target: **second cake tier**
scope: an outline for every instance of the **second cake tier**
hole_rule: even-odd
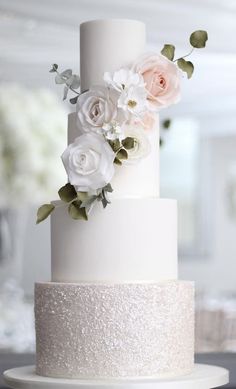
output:
[[[52,281],[67,282],[113,282],[160,281],[177,278],[177,209],[175,200],[152,198],[144,199],[114,199],[111,204],[104,210],[99,202],[94,208],[92,217],[86,222],[82,220],[77,221],[70,218],[66,208],[62,202],[55,202],[56,208],[51,217],[51,239]]]

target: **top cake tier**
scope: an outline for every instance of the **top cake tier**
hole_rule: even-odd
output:
[[[82,23],[80,26],[80,64],[81,86],[81,90],[84,91],[90,88],[91,86],[101,84],[103,83],[103,75],[105,71],[112,72],[119,69],[119,68],[128,66],[137,59],[140,55],[144,53],[146,39],[145,24],[141,22],[133,20],[117,19],[111,19],[107,20],[98,20]]]
[[[144,23],[133,20],[112,19],[108,20],[96,20],[83,23],[80,26],[80,63],[81,91],[83,92],[96,85],[105,85],[103,77],[105,72],[112,74],[122,68],[129,68],[145,53],[146,33]],[[115,174],[112,179],[111,184],[114,190],[110,197],[119,199],[124,198],[147,198],[159,196],[159,116],[155,113],[152,117],[149,131],[145,129],[146,146],[149,150],[148,154],[137,162],[125,164],[121,167],[115,167]],[[76,121],[76,114],[69,115],[68,128],[68,144],[73,143],[76,137],[83,132]],[[127,136],[135,136],[130,134],[128,129]]]

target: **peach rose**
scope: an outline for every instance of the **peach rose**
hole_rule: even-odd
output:
[[[148,96],[147,98],[150,104],[150,109],[160,109],[166,107],[170,105],[178,102],[180,98],[180,72],[175,63],[169,60],[164,56],[160,54],[149,54],[142,57],[134,64],[133,69],[135,71],[142,75],[144,80],[146,89],[148,92]]]

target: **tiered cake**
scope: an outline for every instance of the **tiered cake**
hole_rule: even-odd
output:
[[[98,203],[93,210],[93,214],[87,222],[70,218],[65,208],[58,206],[51,217],[52,276],[51,282],[35,284],[35,313],[37,354],[36,363],[36,371],[38,375],[46,376],[91,379],[110,378],[171,377],[190,373],[193,367],[194,333],[193,286],[191,282],[177,280],[177,213],[175,200],[159,198],[159,142],[158,119],[156,115],[155,128],[150,135],[151,151],[148,156],[135,165],[124,166],[121,171],[118,165],[111,183],[114,189],[111,196],[112,204],[104,210]],[[81,83],[82,91],[89,89],[93,85],[102,84],[104,71],[112,72],[135,61],[145,51],[145,27],[143,23],[129,20],[105,20],[82,23],[80,30],[80,43]],[[75,113],[69,115],[68,142],[71,143],[79,135]]]

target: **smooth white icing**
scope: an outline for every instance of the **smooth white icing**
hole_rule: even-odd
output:
[[[141,160],[136,164],[130,165],[115,166],[115,174],[111,182],[112,186],[114,190],[110,198],[141,198],[159,195],[159,118],[157,115],[154,128],[146,132],[151,146],[151,150],[149,155]],[[68,115],[68,144],[72,143],[82,132],[76,125],[76,113],[72,113]]]
[[[146,41],[145,24],[135,20],[117,19],[110,19],[106,20],[96,20],[83,23],[80,26],[80,70],[82,91],[89,89],[92,85],[101,84],[103,80],[103,75],[106,70],[112,72],[119,69],[119,68],[128,66],[140,56],[145,51],[145,39]]]
[[[100,202],[94,207],[88,221],[70,219],[66,207],[60,202],[55,202],[56,208],[52,214],[51,219],[51,281],[70,282],[103,282],[160,281],[177,278],[177,212],[175,200],[151,198],[144,199],[125,199],[115,200],[104,210]]]

